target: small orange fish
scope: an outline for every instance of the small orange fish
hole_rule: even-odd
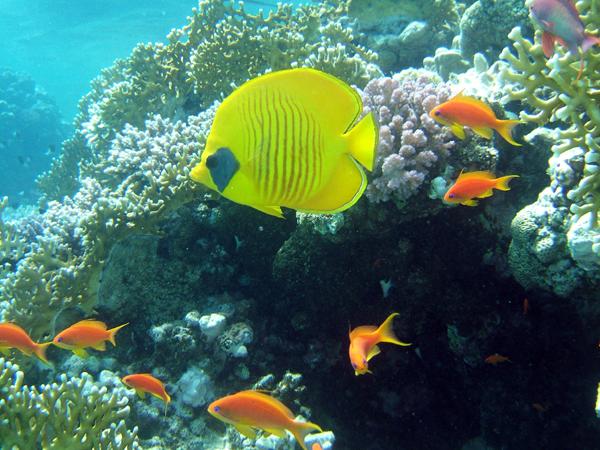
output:
[[[131,374],[122,378],[122,382],[126,385],[134,389],[139,397],[143,399],[146,392],[165,402],[165,414],[166,416],[167,407],[171,400],[171,398],[167,392],[164,385],[161,381],[150,374],[144,373],[137,374]]]
[[[485,103],[475,98],[463,95],[461,92],[449,100],[433,108],[429,114],[432,119],[443,125],[449,126],[453,134],[460,139],[465,139],[464,125],[470,127],[475,133],[484,138],[492,139],[494,129],[507,141],[513,145],[518,146],[522,145],[513,140],[511,133],[512,129],[521,122],[518,120],[503,120],[497,119],[493,110]]]
[[[533,403],[532,406],[538,413],[543,413],[547,411],[549,407],[539,403]]]
[[[507,357],[496,353],[486,357],[484,361],[489,364],[496,365],[499,363],[510,362],[510,359]]]
[[[286,436],[286,429],[291,432],[303,450],[308,450],[305,443],[306,436],[314,431],[322,432],[322,428],[313,423],[297,421],[293,413],[280,401],[262,392],[247,390],[215,400],[208,406],[208,412],[216,418],[235,427],[238,432],[251,439],[256,439],[255,429],[260,429],[282,438]]]
[[[54,345],[64,349],[70,350],[79,357],[85,358],[89,356],[85,348],[90,347],[103,352],[106,348],[106,341],[111,342],[113,346],[116,346],[115,339],[116,332],[127,325],[128,323],[119,326],[108,330],[106,324],[103,322],[91,319],[87,319],[76,323],[59,333],[53,340]]]
[[[507,191],[511,189],[508,184],[511,179],[519,177],[518,175],[510,175],[498,178],[492,173],[488,171],[475,171],[466,173],[461,172],[454,184],[449,188],[444,197],[444,201],[448,203],[457,203],[468,206],[476,206],[479,202],[473,198],[486,198],[493,195],[493,189]]]
[[[0,352],[7,356],[10,355],[10,349],[14,348],[20,351],[24,354],[28,356],[34,355],[47,364],[49,364],[45,354],[47,347],[52,343],[37,343],[32,340],[26,331],[17,325],[12,323],[0,323]]]
[[[323,450],[322,446],[318,443],[314,443],[311,447],[311,450]]]
[[[360,326],[350,331],[349,334],[350,343],[349,348],[349,355],[352,366],[357,376],[367,373],[372,373],[368,368],[368,362],[375,356],[381,352],[377,344],[382,343],[390,343],[402,346],[408,346],[412,344],[399,341],[393,330],[393,318],[400,314],[396,313],[392,313],[379,327],[373,326]]]

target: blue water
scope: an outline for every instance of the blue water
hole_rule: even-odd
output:
[[[76,1],[66,0],[0,0],[0,66],[27,73],[54,98],[64,117],[69,121],[76,114],[78,101],[89,89],[90,80],[96,77],[102,69],[110,66],[116,58],[126,58],[137,43],[163,41],[171,29],[182,27],[192,8],[198,5],[198,0],[155,0],[151,1],[133,0]],[[260,2],[246,2],[248,11],[256,12],[259,8],[268,9],[264,4],[276,2]]]

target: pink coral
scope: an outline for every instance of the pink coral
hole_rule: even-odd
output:
[[[450,95],[450,86],[440,80],[435,74],[422,70],[407,70],[393,76],[371,80],[361,93],[365,112],[373,111],[380,125],[379,142],[373,178],[367,189],[367,198],[374,202],[393,200],[399,205],[418,192],[425,182],[438,175],[443,169],[450,150],[455,144],[450,133],[430,118],[428,114],[433,107],[449,99]]]

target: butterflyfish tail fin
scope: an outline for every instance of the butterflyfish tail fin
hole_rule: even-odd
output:
[[[346,133],[348,144],[348,151],[358,162],[368,170],[372,172],[374,165],[379,131],[373,114],[371,111]]]
[[[126,323],[111,329],[109,331],[108,329],[109,335],[108,339],[114,347],[115,345],[116,347],[115,337],[116,333],[122,328],[129,324],[130,323]]]
[[[46,351],[49,346],[52,345],[52,342],[48,342],[46,343],[38,343],[34,351],[35,356],[39,359],[44,363],[48,365],[51,365],[46,356]]]
[[[311,422],[307,422],[293,421],[294,425],[289,431],[293,434],[296,440],[303,450],[308,450],[306,446],[305,441],[306,436],[313,432],[323,432],[322,428],[318,425]]]
[[[412,344],[406,343],[399,340],[395,334],[393,330],[393,321],[395,317],[399,315],[398,313],[392,313],[382,324],[378,329],[377,332],[379,335],[379,342],[390,343],[402,346],[408,346]]]
[[[515,146],[523,146],[514,140],[512,136],[512,130],[516,125],[522,122],[519,120],[498,120],[496,131],[503,137],[506,141]]]
[[[509,175],[507,176],[501,177],[496,180],[496,184],[495,188],[499,190],[506,191],[510,190],[509,183],[513,178],[517,178],[520,176],[518,175]]]

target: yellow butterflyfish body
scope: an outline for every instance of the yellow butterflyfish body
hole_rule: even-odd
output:
[[[362,102],[357,92],[339,79],[318,70],[303,68],[273,72],[248,81],[226,98],[218,109],[199,164],[193,168],[190,175],[193,180],[221,193],[226,198],[275,216],[282,217],[281,206],[314,213],[336,213],[351,207],[362,195],[368,183],[363,167],[372,171],[378,139],[378,130],[372,112],[356,123],[362,111]]]

